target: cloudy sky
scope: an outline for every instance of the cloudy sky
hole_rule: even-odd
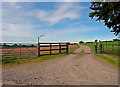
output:
[[[89,18],[89,12],[91,12],[90,8],[89,10],[90,2],[45,2],[3,2],[2,5],[2,42],[29,42],[34,43],[32,42],[37,42],[37,37],[40,35],[46,35],[43,37],[39,39],[43,42],[57,42],[64,41],[77,42],[81,40],[86,41],[94,41],[95,39],[106,40],[111,40],[114,38],[118,38],[114,36],[114,35],[108,28],[104,26],[103,22],[95,22],[95,20]]]

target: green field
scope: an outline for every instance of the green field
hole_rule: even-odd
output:
[[[99,46],[100,44],[104,44],[102,46],[102,50],[103,54],[108,54],[112,55],[119,56],[119,47],[120,43],[117,41],[113,41],[111,42],[98,42],[97,45]],[[95,42],[90,42],[92,43],[81,43],[81,45],[85,45],[90,47],[93,53],[94,51],[95,53]],[[99,47],[98,48],[98,53],[99,51]],[[113,48],[112,46],[113,43]],[[106,46],[106,44],[107,44],[107,45]],[[107,48],[106,49],[106,47],[107,47]]]

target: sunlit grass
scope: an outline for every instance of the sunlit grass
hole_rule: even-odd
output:
[[[108,62],[116,66],[119,66],[120,68],[119,60],[115,58],[111,57],[105,56],[102,54],[96,54],[96,56],[97,56],[104,59]]]

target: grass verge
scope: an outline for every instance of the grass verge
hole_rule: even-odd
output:
[[[118,59],[116,58],[111,57],[107,56],[106,56],[103,54],[97,54],[95,55],[106,60],[107,62],[112,64],[112,65],[120,67],[120,63]]]

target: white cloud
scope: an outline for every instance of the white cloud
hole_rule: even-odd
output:
[[[5,6],[12,9],[17,9],[22,7],[15,2],[8,2],[3,4],[5,5]]]
[[[55,36],[56,35],[59,36],[63,36],[67,34],[79,33],[77,32],[81,33],[82,32],[83,33],[93,31],[99,30],[100,28],[93,26],[85,26],[81,25],[77,28],[73,28],[63,29],[57,29],[53,31],[52,30],[50,36],[53,32]],[[50,31],[49,32],[50,34]]]
[[[82,7],[77,4],[71,3],[61,3],[63,4],[59,3],[60,4],[56,3],[56,9],[47,11],[41,10],[37,10],[36,12],[36,16],[39,20],[40,21],[47,22],[48,24],[53,25],[57,23],[61,20],[67,18],[71,19],[71,20],[79,18],[81,15],[80,14],[80,10],[81,8],[85,8],[86,7]]]
[[[25,11],[25,8],[29,9],[30,6],[31,8],[31,3],[28,2],[27,4],[12,2],[8,2],[10,3],[3,3],[3,15],[4,13],[3,17],[4,21],[10,22],[15,23],[13,22],[18,23],[19,21],[19,24],[22,20],[24,23],[24,20],[27,21],[27,20],[24,19],[30,17],[30,16],[34,18],[35,17],[41,22],[46,22],[45,24],[49,25],[53,25],[57,23],[63,19],[67,18],[71,20],[73,20],[81,17],[80,11],[82,11],[80,10],[85,8],[87,7],[82,7],[76,3],[56,3],[55,5],[55,9],[51,10],[41,10],[43,9],[38,10],[38,9],[29,11]],[[31,20],[30,18],[28,21],[28,22]]]
[[[26,25],[12,24],[3,24],[3,28],[2,33],[4,38],[4,36],[13,37],[24,37],[22,38],[27,37],[31,37],[31,29],[30,31],[31,27],[30,25]]]

